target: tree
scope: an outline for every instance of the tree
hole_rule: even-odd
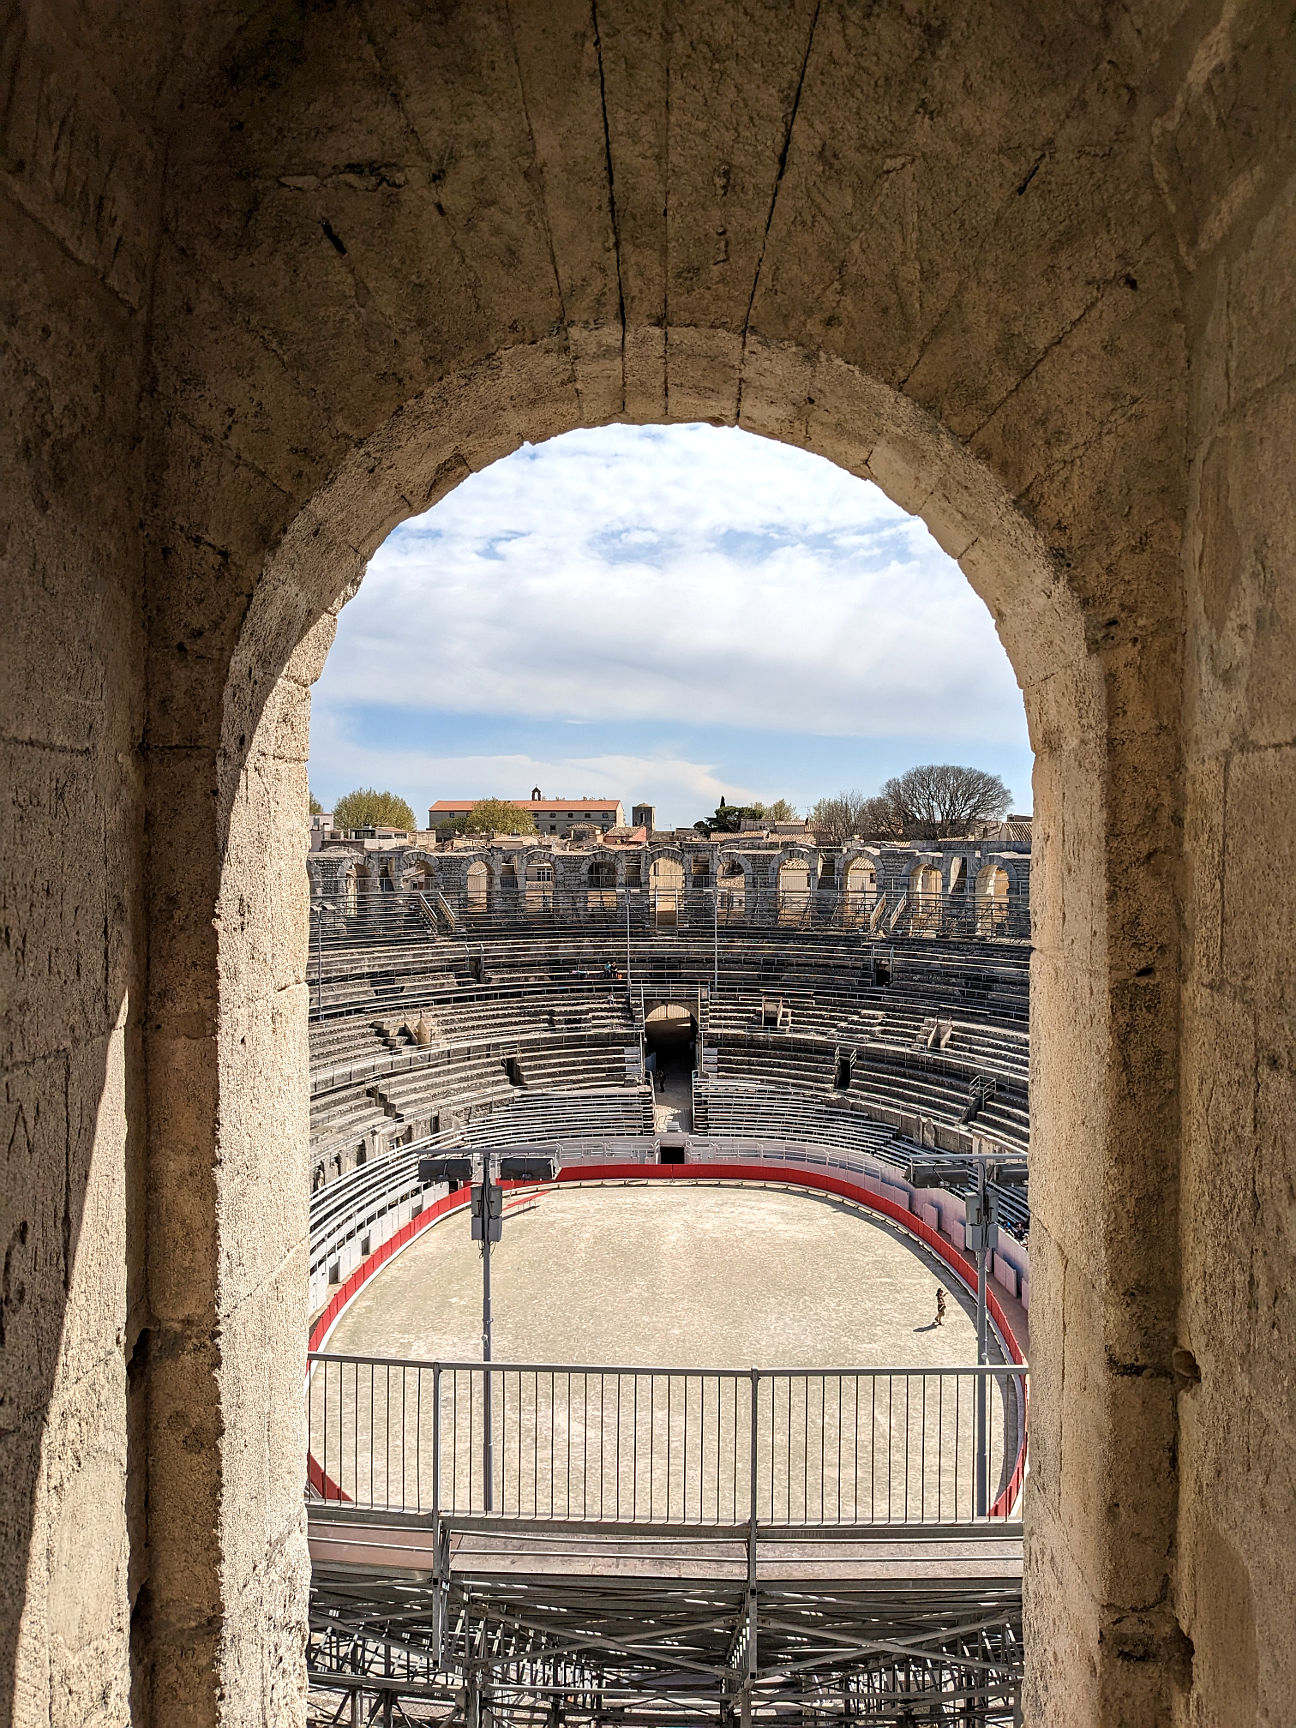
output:
[[[309,795],[309,813],[313,816],[323,814],[323,806],[312,792]]]
[[[764,808],[764,819],[771,822],[792,822],[798,820],[798,812],[786,798],[779,798]]]
[[[809,820],[817,841],[825,845],[841,845],[853,838],[896,838],[899,831],[893,809],[882,797],[868,797],[857,790],[844,790],[833,796],[820,799],[810,813]]]
[[[971,767],[948,764],[928,764],[915,767],[883,784],[880,796],[898,819],[904,839],[935,839],[965,835],[972,823],[1001,819],[1008,810],[1012,794],[999,776]]]
[[[532,813],[525,807],[503,799],[493,798],[476,801],[472,809],[466,815],[440,824],[436,830],[439,838],[461,835],[485,835],[493,833],[530,834],[538,832]]]
[[[400,830],[413,831],[416,826],[414,814],[410,806],[403,798],[389,791],[379,791],[373,788],[357,788],[335,802],[333,814],[335,826],[343,832],[366,827],[388,827]]]
[[[723,798],[712,817],[702,819],[694,824],[694,830],[704,834],[740,832],[742,820],[759,820],[767,816],[765,805],[758,802],[748,806],[728,806]]]

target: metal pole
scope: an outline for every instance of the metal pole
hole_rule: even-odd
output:
[[[977,1362],[980,1367],[987,1363],[987,1316],[986,1291],[987,1251],[985,1245],[988,1235],[989,1225],[984,1162],[978,1164],[978,1196],[981,1220],[981,1245],[976,1254],[977,1274],[977,1307],[976,1316]],[[975,1476],[976,1516],[985,1516],[988,1508],[987,1417],[987,1377],[981,1373],[977,1377],[975,1404]]]
[[[719,926],[718,921],[718,904],[719,894],[718,878],[712,889],[714,929],[713,938],[714,943],[713,956],[713,997],[718,997]]]
[[[757,1577],[758,1452],[759,1434],[758,1413],[760,1372],[753,1367],[750,1374],[749,1519],[747,1570],[747,1618],[745,1659],[740,1711],[741,1728],[751,1728],[754,1684],[757,1670],[758,1610]]]
[[[628,1006],[631,998],[631,911],[630,892],[628,887],[624,890],[625,896],[626,930],[626,997]]]
[[[492,1357],[491,1261],[492,1183],[490,1155],[485,1154],[482,1163],[482,1194],[483,1230],[482,1253],[483,1276],[482,1311],[482,1341],[483,1363],[490,1364]],[[492,1374],[488,1365],[483,1372],[483,1439],[484,1507],[487,1512],[493,1511],[493,1421]]]

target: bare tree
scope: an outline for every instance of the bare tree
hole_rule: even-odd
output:
[[[900,833],[892,806],[884,798],[867,796],[855,789],[818,800],[810,813],[809,820],[818,843],[825,845],[841,845],[853,838],[894,838]]]
[[[1007,812],[1012,794],[999,776],[975,768],[949,764],[928,764],[915,767],[885,782],[878,801],[885,805],[903,838],[941,838],[964,835],[975,822],[999,819]]]

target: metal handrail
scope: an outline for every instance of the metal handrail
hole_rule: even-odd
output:
[[[1001,1526],[1017,1512],[1025,1463],[1027,1368],[1021,1363],[975,1367],[722,1369],[417,1361],[313,1352],[307,1372],[308,1492],[317,1502],[403,1516],[478,1515],[623,1526],[669,1523],[708,1528],[745,1522],[751,1527]],[[994,1404],[988,1427],[980,1414]]]
[[[783,1377],[797,1378],[844,1375],[859,1376],[955,1377],[1029,1373],[1029,1363],[1001,1363],[870,1367],[852,1364],[842,1366],[738,1368],[724,1366],[563,1363],[492,1360],[488,1365],[476,1358],[450,1359],[406,1358],[325,1351],[307,1351],[308,1364],[340,1362],[386,1368],[503,1373],[610,1374],[644,1377],[692,1377],[749,1379],[754,1373],[762,1380]]]

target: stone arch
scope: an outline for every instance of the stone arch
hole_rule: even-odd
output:
[[[346,910],[350,916],[363,918],[368,916],[371,910],[370,895],[373,889],[371,872],[366,862],[359,859],[341,873],[340,883],[345,899]]]
[[[867,922],[876,903],[878,888],[876,860],[865,853],[848,854],[843,857],[842,889],[843,919],[850,924]]]
[[[532,918],[552,915],[555,906],[556,888],[553,855],[546,850],[527,849],[517,855],[516,865],[519,891],[522,895],[525,914]]]
[[[588,912],[611,913],[617,909],[619,879],[621,872],[620,860],[614,852],[596,851],[586,865],[584,909]]]
[[[733,423],[814,451],[879,484],[895,501],[921,515],[990,607],[1023,687],[1036,758],[1037,833],[1045,840],[1047,862],[1038,899],[1043,927],[1049,929],[1060,894],[1092,896],[1102,875],[1103,833],[1100,790],[1107,748],[1099,726],[1103,669],[1085,645],[1080,603],[1063,570],[991,474],[955,436],[912,402],[831,356],[753,337],[710,366],[681,413]],[[530,441],[589,421],[563,345],[545,340],[442,378],[338,464],[330,477],[286,530],[259,577],[231,663],[224,704],[220,810],[229,825],[221,894],[233,893],[248,867],[245,821],[272,822],[272,807],[242,800],[251,762],[286,725],[322,664],[338,609],[358,583],[368,557],[396,521],[444,496],[466,473]],[[1068,779],[1068,804],[1091,844],[1065,859],[1046,850],[1061,773]],[[750,860],[743,858],[743,919],[762,915],[752,888]],[[658,927],[673,921],[669,904],[653,908]],[[1048,1280],[1036,1277],[1035,1303],[1047,1302]],[[667,340],[688,345],[689,333],[672,330]],[[1059,1120],[1060,1150],[1074,1133]],[[1107,940],[1101,919],[1093,927],[1096,942]]]
[[[411,890],[420,891],[426,894],[434,892],[439,885],[438,863],[435,856],[419,849],[411,849],[403,854],[400,876],[401,885]]]
[[[687,881],[685,856],[679,847],[656,847],[649,850],[647,889],[649,897],[649,916],[654,927],[660,929],[676,927],[681,921]]]
[[[910,869],[908,879],[909,923],[911,930],[933,930],[939,926],[943,900],[943,878],[939,865],[929,856],[918,859]]]
[[[492,881],[489,860],[477,855],[468,862],[465,872],[465,911],[470,914],[485,914],[490,908]]]
[[[779,859],[776,877],[779,922],[793,925],[805,922],[809,917],[814,886],[814,854],[803,848],[784,850]]]
[[[749,891],[748,869],[746,861],[739,853],[722,853],[718,861],[717,891],[718,895],[718,917],[722,923],[741,923],[745,920]]]
[[[1040,1146],[1033,1233],[1037,1368],[1028,1606],[1033,1720],[1222,1720],[1251,1701],[1273,1721],[1293,1716],[1287,1637],[1292,1419],[1260,1390],[1283,1383],[1290,1326],[1254,1323],[1293,1286],[1281,1205],[1248,1219],[1260,1294],[1248,1295],[1227,1231],[1243,1149],[1260,1197],[1290,1187],[1289,1136],[1266,1131],[1283,1095],[1292,887],[1271,862],[1273,824],[1291,813],[1291,625],[1281,578],[1289,542],[1290,320],[1273,281],[1290,254],[1292,40],[1281,7],[1162,7],[1143,22],[1061,8],[1011,9],[677,5],[598,29],[527,3],[447,15],[432,41],[400,7],[200,9],[180,39],[171,8],[83,9],[75,30],[23,0],[13,30],[12,153],[14,474],[17,708],[24,844],[51,864],[30,872],[15,1020],[18,1188],[43,1208],[15,1342],[24,1368],[5,1574],[27,1606],[0,1617],[1,1670],[44,1717],[56,1678],[73,1720],[122,1702],[144,1675],[170,1721],[292,1720],[304,1612],[299,1460],[285,1420],[300,1382],[301,1170],[255,1155],[269,1101],[291,1116],[305,1099],[301,887],[304,693],[326,645],[327,572],[359,571],[381,531],[520,433],[516,353],[549,343],[548,427],[711,415],[819,448],[918,507],[952,551],[1003,571],[1001,628],[1057,643],[1053,666],[1010,641],[1037,744],[1035,1020],[1072,1034],[1064,1053],[1036,1041]],[[950,467],[925,484],[921,444],[821,389],[820,354],[903,392],[986,467],[1038,558],[1034,585],[1001,556],[1001,535]],[[103,848],[76,858],[61,918],[47,917],[71,809]],[[445,387],[422,460],[398,451],[409,405]],[[65,1606],[93,1561],[107,1585],[86,1622]],[[766,389],[768,346],[807,358]],[[453,382],[475,368],[491,375],[470,412]],[[149,1611],[131,1624],[130,1568],[148,1579]],[[47,676],[54,643],[71,699]]]
[[[1006,923],[1009,910],[1010,880],[1009,874],[998,861],[992,860],[983,865],[977,874],[975,889],[978,935],[993,935]]]

